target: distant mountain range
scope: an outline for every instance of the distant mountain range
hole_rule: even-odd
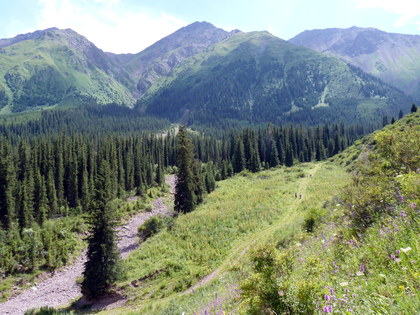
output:
[[[226,32],[206,22],[195,22],[162,39],[138,54],[115,54],[103,52],[84,37],[69,29],[63,30],[53,28],[17,36],[11,39],[0,39],[0,114],[24,111],[58,105],[80,105],[88,103],[104,104],[113,103],[136,108],[146,113],[186,123],[209,122],[226,118],[254,122],[274,121],[279,122],[294,121],[308,123],[349,119],[362,120],[387,114],[392,115],[402,107],[408,107],[409,100],[402,92],[353,66],[333,56],[316,52],[317,47],[305,48],[304,33],[287,42],[265,32],[244,33],[239,31]],[[348,49],[341,49],[351,56],[360,56],[375,50],[362,44],[350,44]],[[393,44],[406,45],[398,50],[406,52],[407,43],[401,40]],[[406,90],[419,83],[405,82]],[[401,77],[409,78],[403,70]],[[416,45],[415,37],[410,43]],[[390,64],[383,65],[391,70]],[[346,60],[358,67],[357,63]],[[346,43],[345,38],[338,43]]]
[[[337,58],[319,53],[313,50],[291,44],[274,36],[267,32],[252,32],[250,33],[238,33],[225,40],[214,45],[204,52],[189,59],[173,71],[171,76],[159,79],[138,102],[138,107],[150,114],[189,124],[202,123],[226,118],[257,122],[285,122],[292,121],[305,123],[312,122],[346,120],[360,120],[391,113],[400,108],[397,104],[403,104],[408,101],[402,92],[369,75]]]
[[[364,71],[378,77],[384,81],[397,87],[406,93],[413,96],[416,100],[420,100],[420,36],[388,33],[372,28],[364,28],[352,27],[347,29],[340,29],[336,28],[319,30],[304,31],[289,41],[293,44],[310,48],[320,52],[336,56],[360,68]]]

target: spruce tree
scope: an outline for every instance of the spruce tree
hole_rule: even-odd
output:
[[[178,147],[177,165],[178,169],[177,178],[175,189],[175,210],[184,213],[191,212],[194,208],[196,201],[193,167],[193,149],[192,142],[188,135],[187,128],[181,125],[178,135]]]
[[[235,149],[234,153],[233,162],[234,172],[237,173],[238,173],[245,169],[246,164],[245,159],[244,146],[243,142],[241,138],[238,138],[236,141]]]
[[[120,256],[116,246],[117,237],[114,229],[116,222],[113,209],[110,203],[112,196],[112,186],[110,178],[111,170],[108,162],[104,160],[101,163],[98,174],[95,195],[92,206],[90,221],[90,234],[88,238],[88,243],[87,260],[85,264],[84,277],[82,284],[82,293],[89,299],[99,297],[108,291],[111,285],[121,277],[121,273]]]

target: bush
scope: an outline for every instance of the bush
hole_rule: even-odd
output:
[[[172,228],[173,223],[174,219],[172,217],[164,216],[153,216],[153,217],[144,222],[144,224],[139,227],[138,230],[138,235],[141,240],[144,241],[148,238],[158,233],[163,230]]]

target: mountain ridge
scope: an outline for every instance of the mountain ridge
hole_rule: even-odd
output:
[[[383,110],[382,116],[400,101],[407,102],[403,93],[337,58],[328,56],[309,49],[293,45],[266,32],[237,33],[230,38],[214,45],[208,50],[188,60],[173,72],[173,76],[151,88],[149,93],[138,101],[138,107],[148,113],[183,122],[221,117],[243,120],[284,122],[296,118],[298,122],[307,122],[328,112],[328,117],[332,118],[336,115],[344,115],[348,118],[357,115],[362,116],[368,111],[367,116],[373,117]]]
[[[397,87],[406,93],[420,100],[420,36],[394,33],[389,33],[373,28],[366,28],[352,27],[345,29],[335,28],[319,30],[308,30],[301,33],[289,40],[293,44],[310,48],[320,52],[327,53],[338,57],[360,68],[364,71],[378,77],[384,81]]]

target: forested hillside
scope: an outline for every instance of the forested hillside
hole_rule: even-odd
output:
[[[88,103],[108,104],[113,103],[129,106],[135,102],[131,94],[132,81],[128,74],[102,51],[82,36],[70,29],[63,30],[52,28],[19,36],[13,39],[0,41],[0,114],[18,112],[56,105],[82,105]]]
[[[186,61],[174,70],[171,77],[157,81],[137,104],[138,108],[149,114],[188,124],[214,124],[226,119],[231,119],[256,123],[269,121],[277,123],[285,123],[290,122],[312,124],[343,121],[371,121],[384,116],[396,116],[399,110],[408,106],[409,100],[402,92],[336,58],[317,53],[312,50],[293,45],[266,32],[252,32],[250,33],[237,33],[225,41],[215,44],[211,49]]]
[[[329,29],[305,31],[289,40],[293,44],[310,48],[320,52],[334,55],[360,68],[364,71],[380,78],[384,81],[397,87],[409,95],[412,95],[416,100],[420,99],[420,78],[418,74],[420,70],[420,36],[394,33],[389,33],[373,28],[366,28],[352,27],[347,29]]]

